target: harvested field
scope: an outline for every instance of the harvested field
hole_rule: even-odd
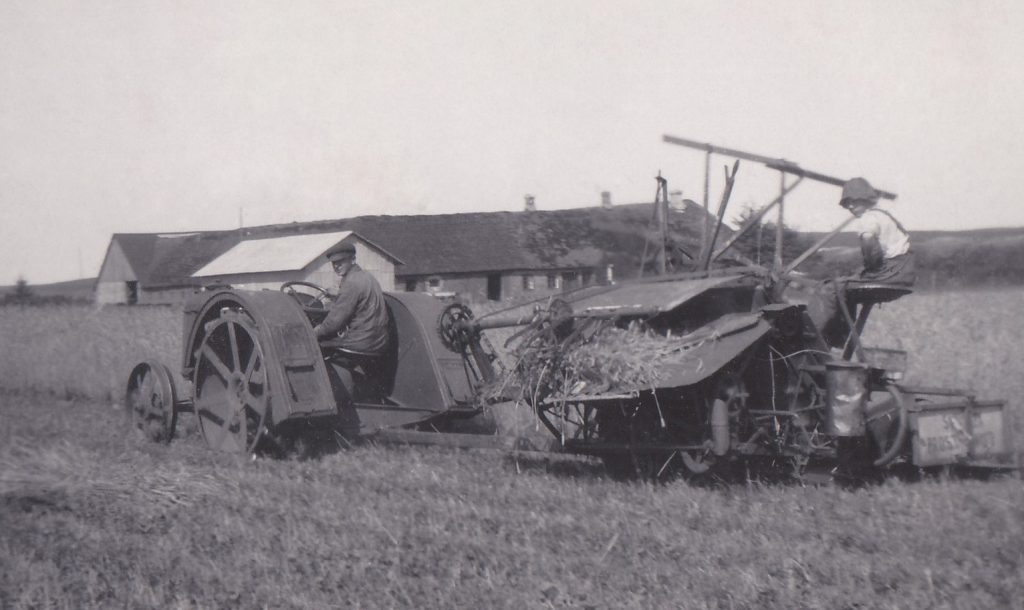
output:
[[[492,453],[452,451],[434,448],[361,448],[315,461],[248,460],[209,453],[194,436],[163,447],[128,436],[120,413],[98,404],[30,402],[5,395],[0,412],[5,442],[0,460],[0,606],[114,607],[558,607],[830,608],[845,607],[1009,607],[1024,594],[1024,490],[1018,480],[894,483],[858,491],[754,485],[717,489],[692,488],[681,481],[660,486],[617,483],[606,478],[595,462],[576,459],[513,459]]]
[[[579,458],[511,456],[434,448],[365,447],[316,460],[248,460],[210,453],[184,421],[184,437],[167,446],[146,443],[129,431],[123,411],[110,407],[134,361],[154,354],[176,366],[181,318],[171,309],[1,309],[0,400],[0,607],[692,607],[697,608],[1012,607],[1024,594],[1024,488],[1019,480],[895,482],[859,490],[750,484],[720,488],[697,488],[680,481],[657,486],[611,482],[596,462]],[[871,332],[876,344],[910,350],[911,382],[973,388],[983,397],[1005,397],[1019,408],[1024,382],[1019,373],[1024,331],[1015,315],[1024,308],[1024,291],[914,295],[880,309]],[[505,421],[532,427],[520,409]]]

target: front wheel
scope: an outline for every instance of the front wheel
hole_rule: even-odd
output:
[[[130,373],[126,389],[125,405],[132,418],[133,426],[142,432],[145,437],[156,442],[171,442],[175,432],[177,416],[176,404],[177,398],[170,371],[161,363],[150,360],[138,364]]]

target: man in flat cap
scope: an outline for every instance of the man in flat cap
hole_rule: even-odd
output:
[[[879,195],[865,178],[854,178],[844,183],[840,204],[858,219],[856,223],[860,236],[863,269],[856,277],[849,278],[848,282],[865,282],[912,286],[916,278],[908,233],[897,219],[888,212],[876,207]]]
[[[376,357],[384,355],[388,346],[388,315],[382,290],[376,279],[355,263],[356,253],[354,245],[348,242],[343,242],[327,252],[327,256],[339,278],[339,291],[324,320],[313,329],[322,346],[341,350],[361,356]]]

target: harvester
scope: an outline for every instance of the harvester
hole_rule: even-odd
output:
[[[478,417],[492,402],[514,399],[526,404],[564,452],[600,457],[613,475],[653,478],[674,470],[702,476],[736,464],[799,477],[811,472],[869,474],[900,468],[966,467],[1007,469],[1017,467],[1010,410],[1004,401],[980,400],[968,391],[905,385],[906,352],[865,346],[860,339],[873,307],[909,295],[911,287],[863,284],[836,293],[847,329],[841,344],[826,340],[805,299],[793,298],[795,286],[815,283],[795,270],[846,226],[847,221],[787,265],[783,265],[781,221],[773,264],[764,267],[729,252],[742,236],[760,223],[805,178],[840,185],[844,181],[803,169],[794,163],[668,136],[668,142],[765,164],[784,175],[781,194],[748,218],[744,226],[716,246],[738,163],[729,174],[716,226],[708,226],[699,252],[685,269],[669,269],[664,232],[651,255],[659,274],[614,284],[586,287],[540,303],[524,314],[475,316],[467,305],[416,293],[387,293],[392,350],[378,368],[354,371],[319,346],[312,329],[326,314],[323,287],[290,282],[280,292],[225,289],[195,294],[185,306],[180,376],[156,360],[140,363],[129,375],[126,398],[137,426],[153,439],[171,440],[179,412],[194,411],[206,443],[215,450],[250,454],[304,435],[326,434],[349,440],[369,437],[485,447],[497,439],[451,433],[457,422]],[[649,355],[640,370],[611,380],[588,374],[577,355],[602,340],[644,342]],[[504,363],[487,338],[488,330],[513,327],[518,345]],[[655,198],[662,220],[667,214],[667,197]]]

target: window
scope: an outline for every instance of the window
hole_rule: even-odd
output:
[[[554,274],[549,274],[547,277],[547,287],[550,289],[559,289],[561,286],[561,279],[558,275]]]
[[[408,279],[405,283],[405,291],[410,292],[415,292],[417,287],[417,281],[414,279]]]
[[[427,284],[428,288],[436,290],[442,288],[443,284],[442,278],[434,276],[436,277],[431,277],[427,279]]]
[[[575,287],[578,279],[578,274],[574,271],[569,271],[562,274],[563,284],[567,289]]]
[[[593,283],[593,272],[590,270],[586,270],[582,272],[582,285],[586,286]]]
[[[535,290],[535,283],[533,275],[522,275],[522,287],[524,291],[531,291]]]

